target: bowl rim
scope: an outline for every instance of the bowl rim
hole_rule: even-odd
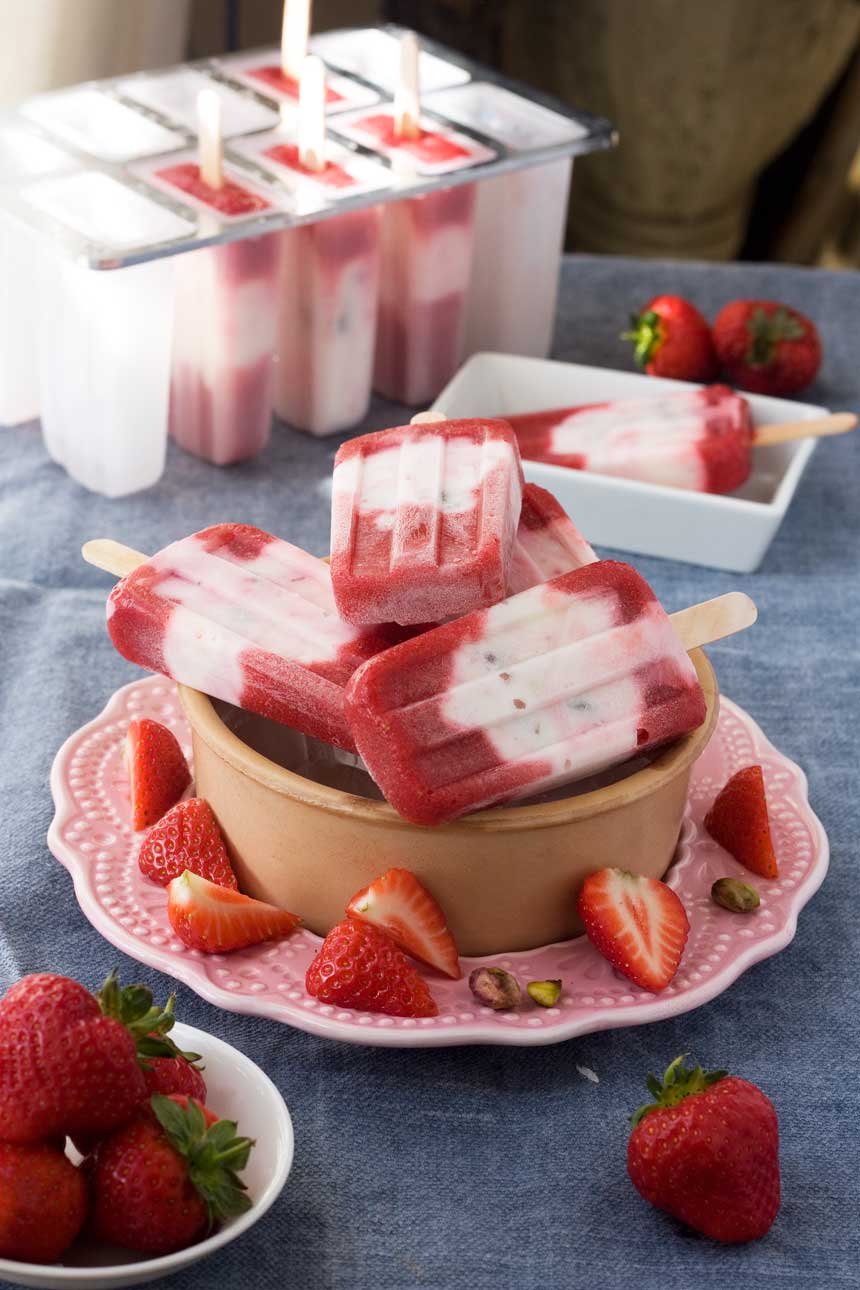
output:
[[[661,751],[649,765],[627,777],[591,792],[547,803],[489,808],[434,827],[437,832],[456,831],[503,832],[558,826],[597,816],[634,802],[661,789],[689,769],[705,747],[713,731],[719,710],[719,690],[713,667],[702,649],[689,652],[706,700],[706,717],[701,725]],[[368,821],[379,827],[411,830],[429,827],[412,823],[399,815],[387,802],[362,797],[307,779],[281,766],[245,744],[220,718],[209,695],[179,684],[179,698],[195,738],[201,738],[212,752],[234,769],[269,790],[330,813]]]
[[[243,1077],[253,1088],[255,1097],[264,1089],[277,1111],[277,1119],[271,1128],[273,1136],[277,1135],[279,1146],[274,1173],[246,1212],[223,1226],[210,1237],[170,1254],[118,1264],[78,1266],[26,1262],[0,1258],[0,1278],[27,1275],[27,1284],[96,1286],[103,1280],[119,1284],[126,1275],[131,1285],[171,1274],[205,1257],[241,1236],[263,1217],[281,1193],[292,1168],[295,1142],[291,1115],[282,1094],[263,1069],[242,1051],[215,1035],[178,1021],[172,1032],[173,1037],[181,1041],[181,1047],[188,1050],[201,1050],[208,1061],[220,1055],[243,1068]]]

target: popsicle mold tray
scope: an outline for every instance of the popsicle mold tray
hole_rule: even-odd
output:
[[[349,188],[303,183],[271,153],[280,144],[295,142],[297,100],[279,73],[279,50],[261,50],[81,85],[28,99],[0,117],[0,208],[79,264],[95,269],[115,269],[226,241],[232,241],[443,188],[449,188],[612,145],[616,138],[610,122],[549,100],[431,41],[421,38],[422,125],[460,143],[462,163],[438,165],[432,156],[371,147],[357,124],[363,116],[390,110],[397,77],[399,28],[390,26],[329,31],[311,38],[311,48],[327,66],[327,124],[329,155],[336,160],[348,159],[354,182]],[[251,210],[219,214],[161,179],[162,172],[195,156],[197,93],[208,87],[221,99],[226,174],[260,197]]]

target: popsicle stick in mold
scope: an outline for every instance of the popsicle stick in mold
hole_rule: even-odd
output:
[[[399,56],[399,78],[393,101],[395,132],[399,139],[415,139],[421,136],[420,117],[419,55],[418,38],[414,32],[407,31],[400,37]]]
[[[299,82],[307,54],[311,14],[311,0],[285,0],[283,14],[281,40],[281,69],[285,77]]]
[[[321,58],[309,54],[303,61],[299,81],[298,138],[299,158],[301,165],[314,172],[320,172],[325,169],[326,159],[325,96],[325,68]]]
[[[753,440],[756,446],[768,446],[800,439],[823,437],[847,433],[857,426],[857,417],[854,413],[842,412],[818,418],[758,426],[754,431]]]
[[[221,111],[221,102],[215,90],[201,90],[197,98],[199,165],[201,179],[212,189],[220,189],[223,185],[223,145]]]

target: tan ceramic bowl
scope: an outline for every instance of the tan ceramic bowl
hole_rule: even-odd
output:
[[[349,898],[393,865],[407,867],[425,883],[440,903],[462,954],[479,955],[530,948],[568,938],[582,931],[575,912],[579,886],[589,871],[615,865],[649,876],[662,876],[672,860],[684,810],[692,766],[709,739],[717,717],[718,693],[714,672],[701,650],[692,655],[707,702],[707,718],[699,728],[665,750],[644,768],[595,791],[544,803],[486,810],[435,829],[405,822],[387,803],[358,796],[303,778],[251,747],[224,723],[207,695],[180,686],[181,700],[192,729],[197,794],[209,801],[225,834],[242,891],[300,914],[306,926],[322,935],[342,918]],[[285,728],[264,722],[264,737],[253,739],[259,748]]]

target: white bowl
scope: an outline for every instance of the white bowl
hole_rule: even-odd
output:
[[[736,572],[755,571],[781,523],[817,441],[810,439],[753,449],[753,468],[747,483],[730,495],[700,493],[525,461],[525,478],[552,491],[591,543],[638,554],[663,557]],[[691,388],[685,383],[607,369],[504,354],[473,354],[438,397],[434,406],[450,417],[499,416],[609,400],[647,397],[675,389]],[[793,401],[746,394],[756,425],[818,417],[827,409]]]
[[[169,1275],[202,1259],[242,1235],[266,1213],[281,1192],[292,1166],[294,1147],[292,1120],[283,1098],[273,1083],[255,1063],[229,1044],[195,1028],[177,1023],[171,1033],[182,1050],[199,1052],[204,1060],[208,1106],[219,1116],[237,1121],[241,1134],[257,1140],[243,1175],[253,1204],[245,1214],[224,1224],[214,1235],[181,1251],[152,1259],[127,1251],[79,1240],[66,1255],[63,1264],[44,1265],[0,1259],[0,1280],[13,1284],[57,1290],[73,1287],[99,1290],[136,1285]]]

